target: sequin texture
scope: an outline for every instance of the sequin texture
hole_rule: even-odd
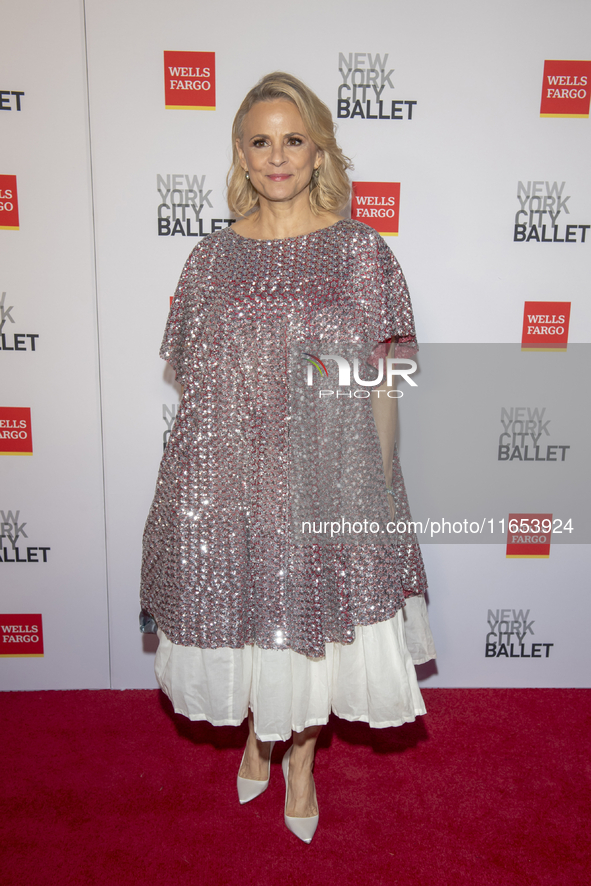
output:
[[[265,649],[290,649],[311,657],[323,656],[325,642],[352,643],[356,627],[391,619],[408,596],[425,593],[426,581],[419,545],[411,534],[387,544],[297,542],[291,529],[294,482],[289,430],[293,407],[289,375],[293,351],[309,342],[360,341],[382,343],[395,337],[412,345],[415,335],[411,304],[401,268],[379,234],[360,222],[345,220],[303,237],[266,241],[245,239],[228,228],[204,239],[192,252],[181,275],[166,328],[161,354],[173,367],[185,390],[160,468],[155,496],[144,532],[141,602],[173,643],[204,648],[239,647],[254,643]],[[411,519],[397,454],[393,466],[397,519]],[[375,426],[363,418],[360,433],[375,434]],[[306,458],[313,458],[318,446],[308,446]],[[308,464],[312,476],[319,466]]]

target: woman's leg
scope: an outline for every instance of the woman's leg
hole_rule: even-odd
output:
[[[312,774],[316,742],[321,730],[322,726],[311,726],[302,731],[293,733],[293,747],[289,761],[288,782],[288,799],[286,813],[287,817],[310,817],[318,814],[313,775]]]
[[[246,779],[255,780],[266,781],[268,777],[268,763],[271,746],[271,742],[262,742],[257,739],[254,729],[254,721],[252,712],[249,708],[248,714],[249,734],[243,760],[239,772],[239,776]]]

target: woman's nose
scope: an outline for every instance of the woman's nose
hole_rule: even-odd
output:
[[[279,143],[272,146],[271,155],[270,154],[269,162],[276,166],[282,165],[285,161],[285,156],[283,143]]]

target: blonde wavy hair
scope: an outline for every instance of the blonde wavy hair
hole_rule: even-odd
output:
[[[295,104],[301,116],[307,131],[315,145],[325,153],[317,174],[312,177],[309,187],[310,208],[316,214],[326,211],[337,211],[343,208],[349,200],[351,187],[346,170],[353,168],[350,159],[344,155],[336,141],[335,128],[329,108],[302,82],[292,75],[278,71],[265,76],[247,93],[234,119],[232,130],[232,165],[227,176],[227,200],[229,208],[238,215],[244,216],[260,203],[258,193],[247,178],[241,165],[236,143],[242,140],[244,119],[253,106],[261,101],[288,100]]]

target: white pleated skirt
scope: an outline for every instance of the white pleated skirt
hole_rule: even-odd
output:
[[[255,730],[260,741],[285,741],[308,726],[326,724],[331,712],[349,721],[363,721],[376,728],[398,726],[426,713],[414,666],[436,657],[423,596],[408,598],[405,607],[390,620],[367,626],[357,626],[353,644],[327,643],[323,659],[311,659],[290,650],[268,650],[257,647],[204,649],[173,644],[162,631],[158,630],[159,644],[155,661],[155,673],[159,685],[172,702],[175,712],[194,720],[205,720],[214,725],[240,725],[247,715],[249,707],[253,711]]]

